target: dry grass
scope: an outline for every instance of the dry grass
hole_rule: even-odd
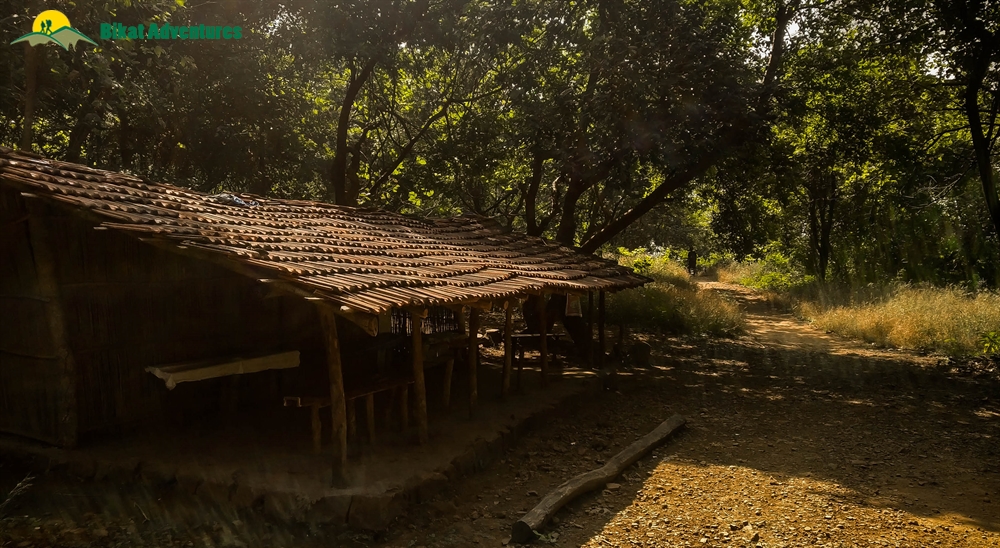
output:
[[[718,281],[724,283],[740,283],[740,281],[750,278],[754,275],[759,268],[757,263],[733,262],[723,266],[719,266],[713,270],[714,278]]]
[[[953,288],[920,288],[904,286],[897,289],[894,294],[874,303],[851,306],[824,307],[816,301],[803,301],[798,304],[798,314],[813,321],[817,327],[849,337],[860,339],[880,345],[902,348],[935,350],[954,355],[978,354],[983,351],[983,338],[986,334],[1000,332],[1000,294],[989,292],[972,294]]]
[[[682,334],[708,334],[718,336],[732,336],[745,332],[745,316],[738,307],[714,293],[700,291],[697,284],[692,281],[684,265],[661,256],[657,258],[640,251],[618,255],[619,263],[655,280],[644,287],[615,293],[609,296],[608,307],[608,319],[612,324],[623,323],[631,327],[649,331]]]

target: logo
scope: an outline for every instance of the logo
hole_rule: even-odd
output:
[[[10,42],[14,44],[27,41],[31,46],[48,43],[53,43],[67,50],[76,46],[78,42],[83,41],[98,46],[95,42],[85,35],[72,27],[68,18],[58,10],[46,10],[39,14],[35,19],[32,26],[32,32],[24,35]]]

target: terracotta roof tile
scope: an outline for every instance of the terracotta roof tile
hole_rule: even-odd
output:
[[[493,220],[468,216],[444,219],[423,219],[370,208],[347,207],[299,200],[279,200],[246,195],[236,197],[260,205],[243,207],[230,198],[209,195],[170,185],[147,183],[133,176],[27,155],[0,147],[0,183],[65,205],[106,227],[130,233],[176,251],[219,260],[249,275],[281,281],[305,295],[313,295],[357,311],[376,313],[398,306],[447,304],[483,299],[501,299],[538,291],[616,290],[641,285],[649,280],[606,260],[570,250],[536,237],[506,231]]]

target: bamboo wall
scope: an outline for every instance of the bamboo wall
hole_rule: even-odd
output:
[[[326,361],[315,306],[298,297],[269,296],[267,286],[210,263],[153,246],[113,230],[95,230],[95,225],[62,208],[46,206],[34,200],[29,211],[24,198],[15,192],[0,191],[0,314],[0,431],[67,446],[158,424],[185,423],[216,415],[234,386],[243,406],[257,409],[278,408],[284,395],[324,395],[328,383]],[[144,371],[147,366],[286,351],[300,350],[300,368],[181,384],[169,392],[162,381]],[[371,338],[347,320],[338,319],[347,389],[374,374],[378,353],[386,341]],[[44,243],[50,252],[57,296],[54,303],[39,285],[38,261],[46,257],[32,246],[30,226],[44,226]],[[48,304],[58,305],[72,365],[57,359]],[[382,358],[398,362],[409,348],[401,344]],[[392,339],[406,336],[385,334]]]
[[[60,416],[68,403],[64,380],[64,363],[55,352],[47,309],[50,297],[42,291],[29,237],[27,209],[19,194],[0,190],[0,430],[53,443],[59,443],[62,427]]]
[[[111,230],[94,230],[94,225],[58,208],[41,208],[50,241],[68,344],[75,364],[75,419],[81,441],[157,424],[196,420],[219,411],[224,391],[238,391],[240,403],[248,407],[281,406],[281,395],[307,392],[327,384],[325,363],[315,310],[301,299],[282,297],[265,298],[265,286],[213,264],[172,253]],[[5,318],[0,338],[0,430],[54,443],[59,442],[60,384],[64,382],[60,362],[45,358],[53,345],[37,284],[36,258],[29,243],[28,223],[9,223],[26,214],[22,197],[3,191],[0,206],[0,248],[6,260],[0,262],[0,318]],[[298,349],[302,356],[300,368],[182,384],[169,392],[162,381],[144,371],[145,367],[212,358],[239,357]]]

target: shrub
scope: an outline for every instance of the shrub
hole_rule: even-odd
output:
[[[651,278],[657,282],[669,284],[681,288],[695,288],[696,284],[691,279],[684,265],[677,261],[669,259],[667,254],[652,255],[642,248],[634,250],[629,250],[619,247],[617,260],[621,265],[630,267],[637,273]]]
[[[706,334],[720,336],[734,336],[744,331],[744,317],[739,308],[716,294],[695,289],[681,288],[667,283],[655,282],[643,287],[610,294],[607,311],[608,321],[613,324],[623,323],[630,327],[651,331],[660,330],[668,333],[687,334]]]

